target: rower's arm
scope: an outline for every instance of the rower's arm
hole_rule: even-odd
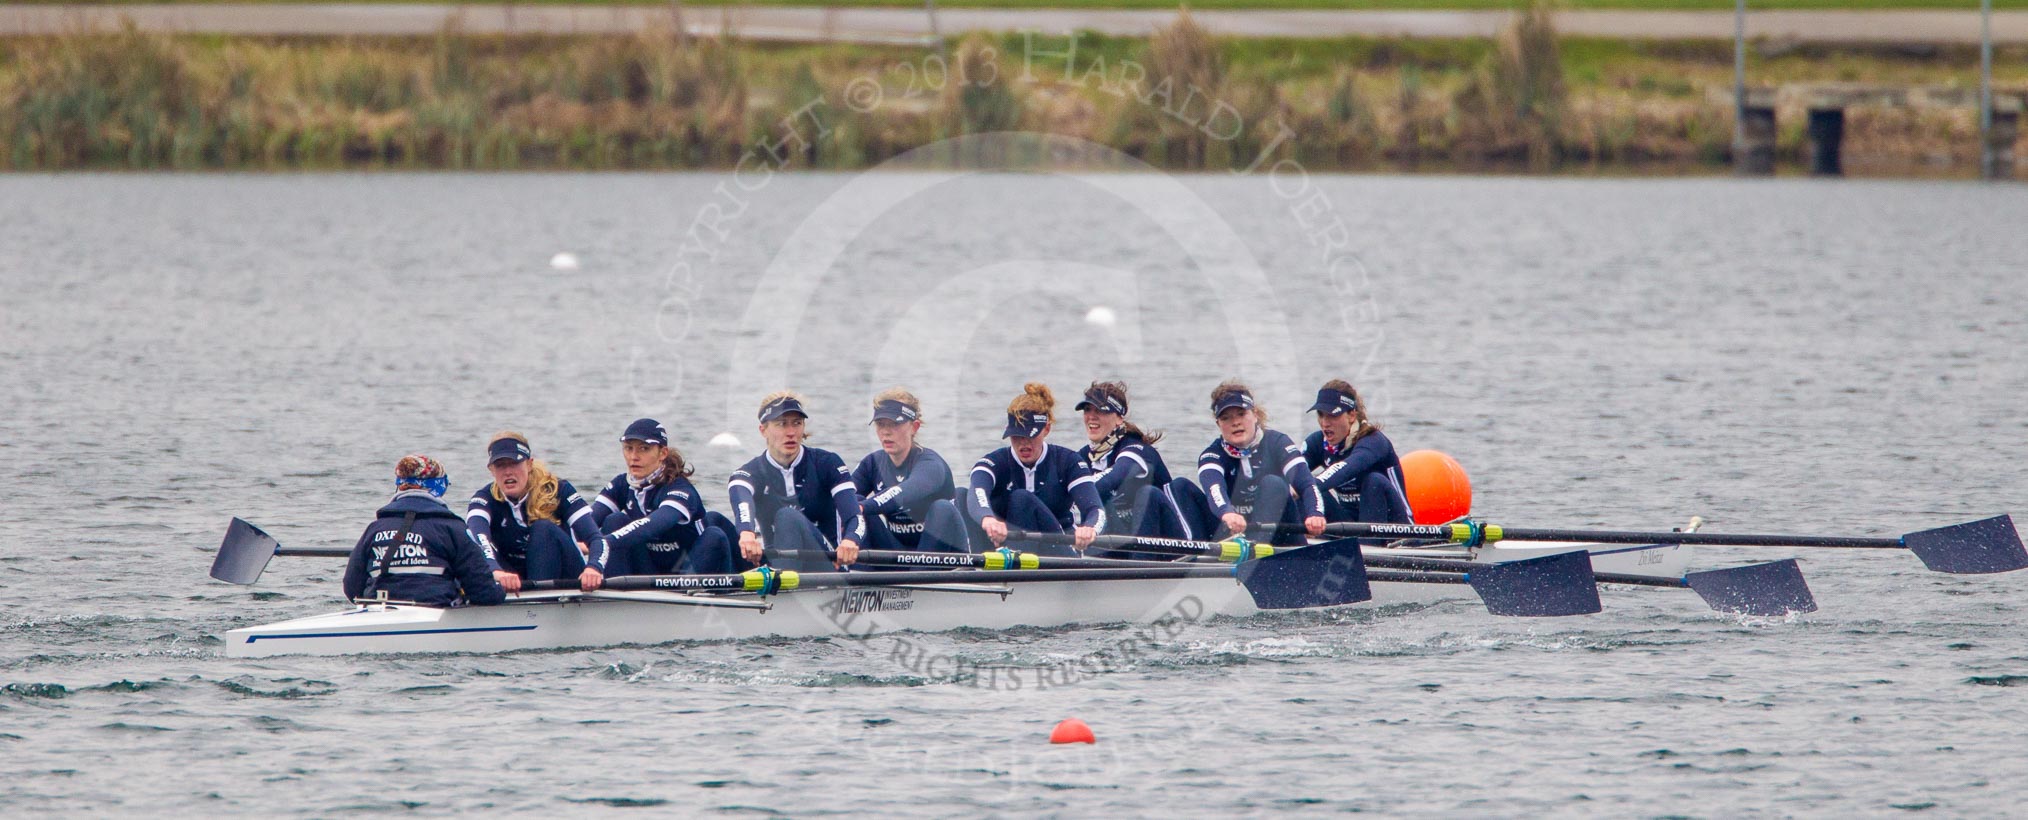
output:
[[[611,552],[609,540],[599,527],[591,508],[572,488],[564,500],[562,512],[567,526],[576,540],[586,545],[589,550],[587,561],[592,567],[603,573],[607,567]]]
[[[967,506],[976,521],[982,522],[994,515],[990,502],[991,492],[998,480],[989,459],[983,457],[974,465],[969,478],[970,491],[967,495]]]
[[[830,490],[838,520],[838,533],[841,541],[851,541],[855,544],[864,543],[866,532],[859,494],[848,470],[840,460],[835,466]]]
[[[1386,449],[1370,435],[1356,444],[1344,460],[1313,473],[1321,490],[1334,491],[1355,486],[1362,476],[1376,469],[1386,455]]]
[[[895,486],[864,498],[862,507],[866,513],[884,515],[911,510],[920,510],[939,497],[939,491],[949,478],[949,467],[940,460],[924,457],[907,478]]]
[[[493,570],[475,538],[451,550],[452,569],[467,601],[479,605],[499,604],[505,601],[506,593],[492,574]]]
[[[673,540],[679,528],[691,523],[691,514],[685,503],[688,494],[678,489],[669,493],[647,517],[635,520],[619,528],[608,536],[613,550],[626,550],[651,543],[660,543]]]
[[[1097,474],[1097,491],[1102,500],[1113,498],[1127,482],[1148,476],[1152,473],[1143,458],[1132,449],[1115,454],[1107,470]]]
[[[1321,489],[1315,477],[1311,474],[1303,457],[1299,446],[1290,441],[1286,448],[1286,455],[1283,465],[1283,474],[1301,501],[1305,517],[1320,517],[1326,515]]]
[[[358,600],[364,597],[371,552],[369,545],[372,529],[370,525],[349,555],[347,566],[343,578],[343,590],[348,600]]]
[[[1079,458],[1074,465],[1068,487],[1076,519],[1080,526],[1102,529],[1106,519],[1104,507],[1097,489],[1098,479],[1087,464]]]
[[[742,470],[733,473],[728,481],[727,492],[734,513],[733,517],[737,530],[742,533],[758,532],[755,509],[755,490],[750,475]]]
[[[469,504],[465,519],[468,531],[480,546],[482,554],[492,571],[503,571],[498,561],[497,548],[490,538],[491,520],[486,504],[482,496],[476,495]]]
[[[1220,517],[1236,511],[1230,502],[1223,468],[1215,454],[1208,453],[1200,458],[1198,473],[1199,484],[1204,490],[1214,512]]]

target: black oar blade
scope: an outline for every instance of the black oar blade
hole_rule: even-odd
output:
[[[1251,595],[1256,605],[1263,609],[1289,609],[1343,605],[1371,600],[1371,591],[1357,539],[1342,539],[1244,562],[1235,566],[1235,574]]]
[[[250,585],[256,582],[273,556],[279,545],[277,541],[256,526],[235,516],[231,521],[210,571],[210,578],[238,585]]]
[[[1718,611],[1765,616],[1782,616],[1792,612],[1814,612],[1818,608],[1795,559],[1786,559],[1781,561],[1689,573],[1683,579],[1711,608]]]
[[[1958,574],[1980,574],[2012,571],[2028,568],[2028,554],[2010,516],[2003,515],[1992,518],[1911,533],[1903,536],[1903,544],[1918,556],[1930,571]]]
[[[1473,568],[1467,579],[1492,614],[1505,616],[1542,617],[1593,614],[1603,610],[1588,551],[1577,550]]]

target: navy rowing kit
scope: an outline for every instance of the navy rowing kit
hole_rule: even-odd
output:
[[[493,569],[513,572],[528,580],[576,579],[587,566],[605,573],[610,555],[608,539],[601,533],[593,511],[567,480],[558,479],[556,508],[553,519],[527,520],[526,508],[527,493],[518,502],[496,497],[491,482],[474,493],[467,508],[465,521],[474,538],[480,542]],[[589,547],[589,558],[578,550],[579,541]]]
[[[1236,448],[1217,438],[1199,456],[1196,485],[1178,479],[1171,486],[1183,531],[1178,537],[1208,540],[1226,531],[1219,519],[1227,513],[1238,512],[1254,525],[1290,524],[1274,537],[1275,544],[1300,544],[1305,540],[1298,528],[1305,517],[1325,515],[1322,496],[1302,456],[1302,448],[1280,431],[1263,429],[1250,447]]]
[[[955,504],[956,488],[951,469],[938,453],[915,445],[899,465],[884,451],[875,451],[864,457],[852,474],[853,483],[860,496],[867,532],[866,546],[871,549],[970,552],[965,526]]]
[[[1321,431],[1313,432],[1305,442],[1304,458],[1324,496],[1327,519],[1332,522],[1407,523],[1412,522],[1412,511],[1406,496],[1400,461],[1390,440],[1378,429],[1371,429],[1348,447],[1332,445]]]
[[[1108,511],[1110,528],[1123,532],[1134,532],[1148,502],[1147,489],[1160,493],[1174,480],[1160,454],[1140,435],[1128,433],[1122,427],[1096,445],[1088,444],[1078,452],[1096,476],[1096,490]]]
[[[495,580],[483,549],[454,513],[426,490],[410,490],[398,493],[376,515],[351,552],[343,579],[343,589],[349,599],[360,600],[385,594],[387,598],[432,606],[451,606],[468,601],[475,604],[497,604],[505,600],[505,593]]]
[[[664,480],[660,471],[637,483],[626,473],[618,474],[599,494],[592,505],[601,530],[611,538],[610,574],[727,573],[735,571],[731,542],[737,535],[725,517],[707,511],[698,490],[687,477],[678,476]]]
[[[1067,448],[1048,443],[1035,465],[1021,465],[1010,447],[1002,447],[977,460],[970,474],[968,505],[975,522],[995,516],[1013,530],[1061,533],[1080,526],[1103,530],[1108,519],[1097,489],[1097,478],[1086,461]],[[1068,547],[1050,553],[1070,554]]]
[[[729,476],[728,491],[738,533],[756,532],[769,549],[802,552],[801,566],[817,567],[813,553],[830,550],[843,539],[863,544],[866,533],[858,495],[850,471],[834,452],[801,446],[790,465],[780,465],[765,451]]]

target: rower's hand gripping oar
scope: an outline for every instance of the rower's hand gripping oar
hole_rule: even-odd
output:
[[[1470,585],[1491,613],[1504,616],[1543,617],[1599,613],[1602,609],[1588,553],[1579,550],[1504,563],[1451,562],[1439,572],[1396,572],[1364,570],[1369,581],[1404,583],[1461,583]],[[1358,554],[1356,538],[1340,539],[1307,547],[1285,548],[1254,544],[1241,538],[1212,542],[1130,536],[1099,535],[1092,546],[1131,551],[1200,556],[1236,562],[1239,567],[1301,555],[1325,547]],[[1011,532],[1008,539],[1038,543],[1068,544],[1072,536],[1052,533]],[[1375,559],[1361,555],[1363,565],[1386,566]],[[1439,569],[1431,566],[1405,569]]]
[[[1519,528],[1469,521],[1438,525],[1340,523],[1328,524],[1325,533],[1337,537],[1371,537],[1433,539],[1472,546],[1501,541],[1569,541],[1601,543],[1832,548],[1909,549],[1932,571],[1957,574],[2000,573],[2028,568],[2028,553],[2009,514],[1996,517],[1909,533],[1898,538],[1740,534],[1704,532],[1663,532]]]
[[[256,526],[235,516],[231,521],[210,570],[210,578],[238,585],[251,585],[257,581],[272,558],[276,555],[343,558],[350,557],[350,550],[341,548],[284,548],[271,536]]]

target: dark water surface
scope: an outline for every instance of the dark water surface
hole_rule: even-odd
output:
[[[1473,471],[1482,516],[1513,524],[1666,528],[1702,514],[1713,529],[1888,534],[2027,508],[2028,197],[2019,186],[1794,181],[1376,178],[1267,179],[896,175],[779,177],[731,199],[726,176],[0,176],[0,637],[0,812],[307,814],[488,808],[576,814],[627,806],[729,813],[947,815],[984,812],[1194,816],[1354,810],[1426,815],[1992,815],[2016,812],[2028,772],[2028,578],[1927,575],[1909,555],[1836,552],[1803,556],[1823,611],[1786,620],[1725,617],[1671,591],[1612,591],[1600,616],[1498,621],[1469,602],[1210,622],[1080,681],[1017,690],[899,662],[882,640],[761,641],[472,656],[228,661],[216,633],[338,606],[336,562],[282,558],[252,590],[208,582],[203,573],[229,515],[251,518],[291,545],[349,545],[381,499],[395,458],[420,449],[446,461],[459,497],[482,483],[484,437],[511,426],[579,487],[597,486],[621,468],[615,438],[630,418],[653,413],[677,432],[715,506],[726,474],[758,447],[750,412],[763,391],[792,384],[813,399],[815,445],[863,455],[869,395],[902,381],[929,403],[925,441],[960,465],[996,444],[1001,408],[1025,378],[1047,379],[1064,399],[1059,442],[1077,444],[1067,407],[1087,379],[1120,376],[1179,468],[1211,437],[1205,394],[1220,377],[1251,378],[1283,430],[1306,431],[1308,390],[1331,375],[1357,380],[1400,447],[1450,451]],[[921,648],[971,664],[1045,670],[1116,644],[1124,627],[914,635]],[[1049,747],[1049,726],[1073,714],[1095,726],[1097,746]],[[1706,549],[1704,568],[1788,553]],[[1121,317],[1110,330],[1083,320],[1101,304]],[[1327,264],[1331,245],[1348,246],[1364,264]],[[580,270],[553,269],[558,251],[578,254]],[[705,446],[729,430],[741,448]]]

